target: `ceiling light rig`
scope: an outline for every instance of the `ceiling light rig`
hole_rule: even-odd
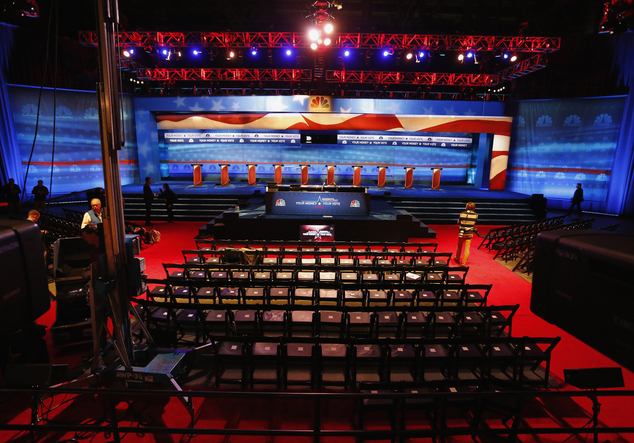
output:
[[[334,26],[332,22],[335,20],[334,13],[342,8],[341,3],[336,1],[322,1],[318,0],[311,3],[309,7],[310,14],[305,17],[313,23],[313,27],[308,31],[308,38],[310,42],[310,46],[312,50],[324,49],[332,44],[332,40],[331,36],[334,31]]]

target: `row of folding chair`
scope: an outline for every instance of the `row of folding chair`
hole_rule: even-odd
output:
[[[286,240],[282,241],[268,241],[262,240],[258,241],[236,240],[195,239],[196,247],[201,250],[248,249],[258,249],[265,252],[282,251],[339,251],[346,251],[353,252],[358,251],[399,252],[414,251],[418,252],[427,251],[436,251],[438,243],[434,242],[413,243],[407,242],[342,242],[338,241],[332,242],[324,242],[312,243]]]
[[[564,224],[565,216],[558,216],[525,223],[519,223],[508,226],[491,229],[484,238],[478,247],[479,250],[484,245],[488,250],[498,248],[496,245],[505,242],[511,238],[516,236],[520,236],[530,234],[536,234],[545,230],[555,229]]]
[[[521,385],[548,385],[551,352],[561,339],[524,337],[520,338],[402,340],[333,339],[315,338],[308,339],[288,338],[257,340],[246,338],[223,337],[209,345],[208,355],[212,358],[212,366],[216,384],[237,383],[244,387],[252,387],[256,384],[270,384],[284,389],[292,385],[303,385],[312,389],[333,386],[355,389],[358,383],[377,382],[404,382],[447,379],[488,379],[493,375],[505,378]]]
[[[243,285],[247,283],[256,285],[271,282],[284,285],[320,283],[350,285],[374,285],[386,283],[391,284],[406,282],[425,284],[460,283],[466,282],[469,267],[461,266],[422,266],[410,269],[386,268],[375,267],[371,268],[335,268],[329,269],[298,267],[289,267],[241,265],[208,265],[187,263],[183,264],[163,263],[167,279],[173,281],[193,281],[199,283],[204,280],[210,283]]]
[[[146,292],[148,299],[159,299],[207,304],[311,305],[356,306],[486,306],[492,284],[414,284],[410,283],[374,285],[366,288],[350,285],[331,285],[320,287],[314,285],[287,285],[281,286],[274,282],[264,285],[257,285],[244,282],[233,285],[226,285],[222,283],[211,285],[206,282],[190,282],[163,280],[150,280],[149,284],[154,286]]]
[[[226,249],[222,250],[182,250],[185,263],[243,264],[262,264],[273,265],[277,264],[292,265],[296,264],[330,266],[396,266],[445,265],[450,262],[452,253],[448,252],[423,251],[419,252],[410,251],[400,252],[358,251],[271,251],[249,250],[235,250]]]

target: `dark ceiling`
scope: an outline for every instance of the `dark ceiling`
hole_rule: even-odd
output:
[[[334,15],[337,33],[375,33],[562,37],[560,50],[548,56],[548,67],[507,85],[507,98],[541,98],[615,94],[624,92],[616,83],[611,61],[611,36],[597,33],[603,12],[603,1],[597,0],[341,0],[343,8]],[[156,32],[304,32],[310,24],[311,6],[315,1],[287,0],[179,0],[120,0],[120,29],[125,32],[141,31]],[[96,50],[79,44],[78,31],[95,31],[94,4],[90,0],[38,1],[40,18],[13,22],[18,25],[15,35],[15,51],[10,63],[9,78],[10,82],[42,85],[47,35],[58,34],[61,38],[57,50],[57,79],[48,68],[44,83],[50,87],[55,80],[58,87],[77,89],[94,89],[97,69]],[[471,69],[475,72],[500,69],[500,65],[467,67],[447,64],[443,65],[439,62],[407,68],[400,63],[390,67],[374,65],[365,60],[364,66],[347,68],[371,70],[379,69],[396,71],[414,69],[434,71],[457,72]],[[310,53],[298,60],[298,68],[311,67],[313,57]],[[337,69],[336,56],[326,60],[326,68]],[[172,85],[181,93],[189,89],[184,85]],[[52,65],[55,51],[49,49],[48,56]],[[217,57],[216,66],[224,66],[223,57]],[[147,59],[139,62],[145,66],[156,62]],[[221,84],[209,85],[211,94]],[[274,58],[267,62],[275,67],[279,64]],[[134,92],[153,93],[148,88]],[[304,85],[309,93],[314,92],[310,85]],[[248,68],[246,57],[241,63]],[[59,11],[50,7],[59,4]]]

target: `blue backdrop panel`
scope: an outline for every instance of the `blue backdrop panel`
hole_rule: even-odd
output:
[[[11,86],[9,91],[22,168],[26,171],[32,149],[37,125],[37,136],[28,174],[26,189],[28,195],[39,179],[48,187],[52,173],[53,181],[51,192],[61,194],[103,186],[103,176],[98,109],[96,92],[43,89],[38,123],[38,110],[39,88]],[[138,175],[138,165],[134,123],[128,121],[133,116],[132,101],[124,96],[123,105],[124,120],[128,120],[125,126],[125,147],[119,154],[121,180],[122,184],[133,183]]]
[[[507,177],[507,190],[528,194],[542,194],[546,197],[571,199],[576,183],[582,183],[585,200],[604,201],[609,189],[625,99],[620,97],[516,102],[509,105],[509,111],[514,116],[514,121]]]

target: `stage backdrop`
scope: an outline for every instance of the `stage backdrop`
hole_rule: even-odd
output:
[[[539,101],[522,101],[509,104],[507,110],[514,118],[506,189],[526,194],[542,194],[549,199],[563,199],[561,206],[566,208],[575,190],[576,183],[582,183],[585,200],[589,202],[603,202],[608,194],[625,101],[625,96],[614,97]],[[588,202],[584,207],[590,209]]]
[[[31,190],[41,179],[48,188],[52,174],[53,179],[52,194],[59,195],[104,186],[97,98],[95,92],[43,89],[38,122],[38,114],[39,88],[25,87],[10,85],[9,93],[22,168],[26,174],[37,127],[37,136],[26,183],[26,200],[32,197]],[[132,101],[129,97],[124,96],[122,101],[125,124],[125,147],[119,154],[121,183],[125,184],[134,183],[138,178],[138,167],[136,143],[136,132],[133,120]],[[54,106],[54,95],[57,101]]]
[[[493,189],[504,189],[512,118],[503,116],[503,104],[484,102],[458,102],[387,99],[353,99],[318,96],[194,96],[190,97],[135,97],[135,108],[141,177],[147,175],[156,180],[169,176],[191,176],[192,163],[202,163],[204,174],[219,174],[219,164],[231,164],[229,172],[239,179],[245,180],[246,164],[258,164],[257,171],[260,180],[271,174],[274,163],[284,163],[284,176],[299,175],[299,164],[310,164],[310,178],[314,181],[323,180],[327,164],[337,164],[335,179],[352,173],[352,166],[363,164],[362,175],[377,176],[376,166],[388,166],[387,175],[396,181],[404,180],[404,166],[415,166],[414,181],[431,181],[431,167],[446,167],[442,173],[445,179]],[[376,137],[364,139],[368,144],[351,144],[352,137]],[[459,139],[454,146],[443,145],[442,137]],[[431,145],[423,145],[421,136],[435,137]],[[291,138],[276,137],[282,133],[296,137],[294,146]],[[404,139],[378,139],[387,136],[403,135]],[[490,168],[472,168],[485,162],[491,164]],[[269,142],[254,142],[256,134]],[[327,143],[319,135],[332,137]],[[477,177],[484,170],[488,177]],[[309,144],[306,136],[315,136]]]

